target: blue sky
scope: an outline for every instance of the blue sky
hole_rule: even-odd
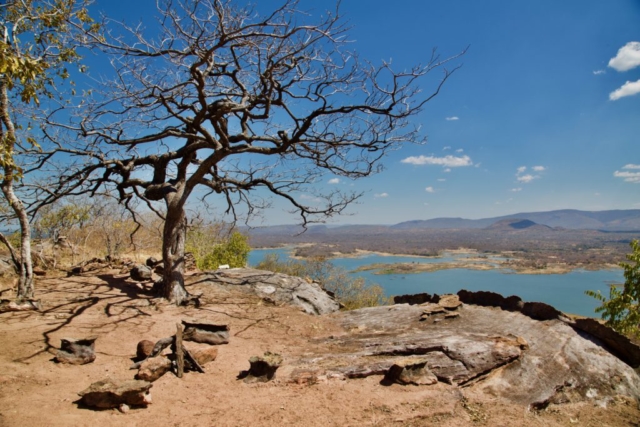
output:
[[[501,1],[343,0],[340,10],[353,27],[349,34],[359,55],[374,62],[391,59],[396,70],[427,61],[434,46],[444,56],[454,55],[467,46],[471,47],[460,61],[463,65],[446,84],[443,90],[416,119],[429,137],[427,146],[407,145],[385,157],[385,172],[356,182],[328,176],[322,186],[365,192],[359,203],[347,211],[353,215],[331,219],[331,223],[389,224],[407,220],[448,216],[478,218],[528,211],[541,211],[567,208],[589,210],[640,209],[640,1],[627,0],[607,1]],[[151,2],[97,1],[95,6],[117,19],[144,15]],[[274,208],[264,214],[265,224],[292,223],[294,218],[282,213],[287,206],[274,200]],[[318,14],[335,3],[327,1],[302,1],[301,8]],[[272,0],[260,0],[259,7],[264,11],[281,3]],[[425,80],[425,91],[435,83]]]

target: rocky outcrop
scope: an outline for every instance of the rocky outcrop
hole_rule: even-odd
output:
[[[332,297],[317,283],[293,276],[248,268],[234,268],[203,273],[200,282],[210,282],[224,286],[230,286],[250,292],[276,304],[288,304],[300,307],[304,311],[309,314],[316,315],[328,314],[339,310],[339,303]]]
[[[470,387],[520,403],[536,406],[559,399],[566,401],[595,400],[602,404],[619,394],[640,398],[640,378],[634,370],[607,350],[601,341],[558,318],[541,321],[533,317],[548,318],[552,313],[542,306],[531,305],[525,312],[504,310],[491,307],[464,304],[453,311],[429,303],[422,305],[399,305],[369,308],[332,314],[345,328],[345,334],[324,338],[316,342],[322,347],[331,351],[319,351],[291,362],[289,377],[296,382],[311,382],[331,378],[355,378],[373,375],[401,378],[400,383],[410,383],[413,377],[424,378],[416,382],[429,383],[427,371],[432,373],[439,381],[461,387]],[[492,295],[487,296],[509,307],[515,307],[511,299],[497,299]],[[456,300],[447,298],[449,305]],[[458,314],[453,318],[446,318],[452,314]],[[416,358],[413,362],[406,358]],[[425,321],[425,312],[429,313]]]

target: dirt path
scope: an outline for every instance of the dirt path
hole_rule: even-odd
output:
[[[621,398],[607,409],[581,404],[553,406],[543,412],[532,412],[521,406],[497,401],[493,398],[443,384],[427,387],[382,386],[378,377],[344,381],[335,380],[311,385],[288,383],[285,375],[271,383],[248,385],[236,378],[240,371],[247,369],[249,357],[271,351],[284,356],[283,374],[287,358],[296,358],[312,350],[317,338],[339,333],[341,328],[329,318],[308,316],[291,307],[274,307],[255,297],[210,285],[192,284],[189,291],[204,294],[205,305],[199,309],[174,307],[151,298],[146,289],[128,280],[116,271],[103,271],[91,276],[40,279],[37,292],[44,305],[43,312],[0,313],[0,426],[264,426],[294,425],[315,426],[342,425],[427,425],[450,426],[478,425],[529,426],[636,426],[640,417],[637,402]],[[202,319],[230,325],[231,331],[230,344],[219,347],[219,358],[205,366],[206,374],[187,373],[182,380],[169,373],[154,383],[151,392],[154,403],[145,409],[133,409],[125,414],[112,410],[94,411],[77,407],[77,393],[96,381],[106,378],[131,379],[136,371],[129,370],[137,342],[143,339],[155,340],[174,334],[176,322],[185,319]],[[51,361],[62,337],[79,338],[97,336],[95,362],[81,366],[57,364]]]

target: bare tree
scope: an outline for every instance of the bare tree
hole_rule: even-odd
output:
[[[66,127],[82,135],[75,147],[59,145],[63,152],[89,161],[69,167],[52,194],[60,189],[114,187],[123,203],[136,195],[164,215],[163,246],[164,275],[162,296],[181,304],[190,298],[184,287],[185,206],[190,197],[211,197],[237,219],[241,213],[253,214],[266,203],[252,195],[269,193],[287,200],[305,225],[342,212],[360,194],[319,191],[313,187],[324,173],[353,178],[365,177],[380,170],[379,162],[388,151],[405,142],[422,143],[425,137],[409,122],[438,92],[457,66],[447,70],[444,65],[461,54],[442,60],[434,49],[426,65],[396,72],[388,62],[375,67],[352,51],[338,9],[315,18],[298,10],[298,2],[291,0],[265,17],[230,0],[189,0],[180,2],[158,1],[158,27],[150,30],[104,21],[105,34],[87,34],[89,42],[110,56],[116,78],[103,82],[102,91],[95,91],[93,101],[85,99],[79,110],[78,119]],[[430,93],[423,93],[417,82],[435,69],[443,71]],[[315,202],[305,203],[302,190],[314,193]],[[165,205],[158,210],[157,201]]]

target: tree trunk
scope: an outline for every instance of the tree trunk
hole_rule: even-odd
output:
[[[167,214],[164,226],[163,237],[163,250],[164,274],[162,290],[162,296],[170,301],[174,302],[179,306],[188,299],[189,295],[184,284],[186,225],[186,216],[182,207],[174,207],[168,206]]]
[[[16,167],[13,159],[14,151],[14,145],[16,141],[15,127],[9,112],[9,102],[7,85],[4,79],[0,78],[0,136],[2,141],[4,158],[1,165],[3,172],[2,191],[9,205],[14,212],[20,224],[21,238],[21,247],[18,268],[19,280],[17,294],[18,300],[27,299],[32,299],[34,295],[33,272],[31,253],[31,236],[28,215],[21,200],[15,194],[13,185],[15,177]]]
[[[31,253],[31,231],[27,213],[21,201],[15,194],[13,190],[13,181],[5,179],[2,184],[2,190],[6,198],[17,217],[20,225],[21,239],[20,258],[19,256],[18,270],[19,278],[17,292],[17,299],[32,299],[34,296],[34,282],[33,267]]]

